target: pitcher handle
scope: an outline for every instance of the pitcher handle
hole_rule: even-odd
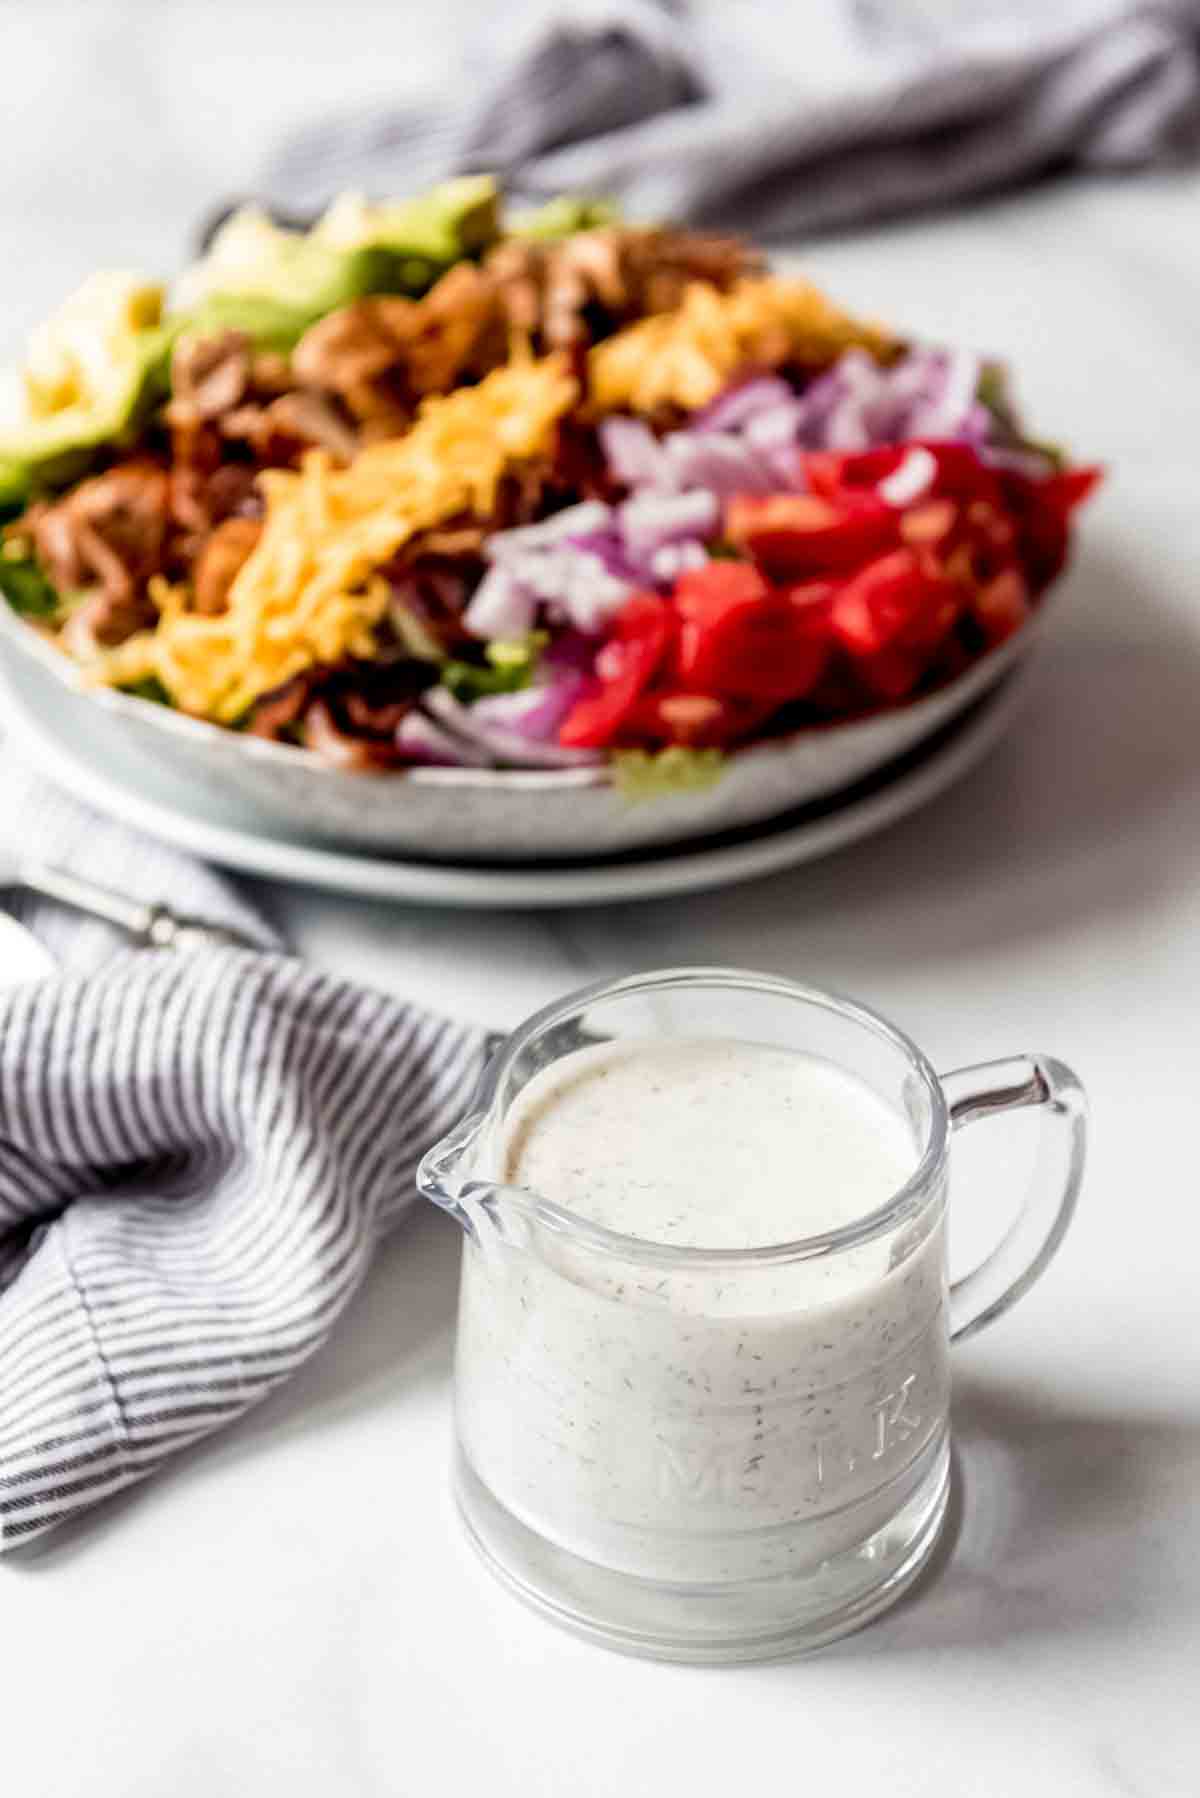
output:
[[[1011,1307],[1045,1270],[1060,1244],[1074,1212],[1083,1175],[1086,1147],[1086,1099],[1080,1082],[1065,1064],[1045,1056],[1022,1056],[953,1071],[940,1077],[954,1131],[998,1113],[1030,1107],[1046,1107],[1046,1124],[1033,1179],[1023,1203],[998,1245],[978,1267],[950,1285],[950,1335],[955,1342],[978,1332]]]

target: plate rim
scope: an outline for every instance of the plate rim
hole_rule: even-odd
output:
[[[0,695],[5,701],[5,731],[36,768],[71,796],[126,825],[201,858],[242,873],[372,899],[479,909],[531,909],[671,897],[763,876],[835,852],[910,814],[966,774],[1004,734],[1025,692],[1030,672],[1025,658],[957,724],[953,734],[874,791],[831,808],[827,815],[790,825],[770,818],[739,843],[713,846],[702,839],[689,847],[629,859],[608,867],[509,869],[454,863],[422,863],[302,843],[209,820],[133,790],[124,780],[88,763],[85,744],[69,748],[20,691],[10,672],[0,667]]]
[[[296,774],[303,757],[305,774],[329,781],[380,779],[444,789],[506,789],[535,797],[550,792],[574,792],[612,787],[614,776],[610,762],[551,768],[413,766],[381,773],[345,769],[325,760],[309,749],[239,732],[87,680],[84,671],[0,597],[0,637],[48,674],[63,693],[82,698],[118,719],[129,719],[177,737],[201,755],[218,743],[240,755]],[[980,653],[950,679],[932,689],[852,717],[827,720],[739,745],[732,753],[737,761],[769,758],[805,741],[826,740],[899,714],[916,713],[940,701],[965,682],[980,680],[987,670],[993,678],[982,683],[985,692],[1004,677],[1007,665],[1018,665],[1036,649],[1055,605],[1059,583],[1052,583],[1016,633]]]

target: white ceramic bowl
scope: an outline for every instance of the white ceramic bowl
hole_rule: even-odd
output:
[[[229,731],[114,691],[84,686],[77,666],[0,603],[0,658],[17,687],[36,704],[38,686],[67,689],[81,736],[102,757],[106,741],[129,748],[224,800],[233,800],[250,827],[311,841],[456,862],[584,857],[635,850],[748,825],[854,786],[906,755],[988,691],[1035,642],[1045,605],[1030,624],[933,694],[866,719],[797,732],[735,753],[715,786],[631,804],[617,793],[604,767],[553,771],[431,769],[363,775],[333,768],[309,751]]]

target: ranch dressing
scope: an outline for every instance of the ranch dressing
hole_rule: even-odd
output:
[[[897,1510],[937,1453],[948,1391],[940,1202],[917,1221],[834,1255],[746,1267],[734,1261],[680,1262],[608,1238],[605,1246],[525,1217],[523,1243],[471,1242],[464,1262],[457,1385],[461,1442],[472,1470],[502,1505],[539,1535],[586,1559],[649,1578],[709,1582],[807,1570],[871,1537]],[[911,1176],[918,1156],[908,1123],[865,1084],[829,1062],[761,1044],[709,1039],[666,1039],[602,1045],[565,1056],[529,1082],[488,1147],[476,1174],[555,1202],[578,1219],[643,1243],[718,1252],[760,1250],[857,1222],[886,1204]]]

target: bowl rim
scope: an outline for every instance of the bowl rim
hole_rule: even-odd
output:
[[[236,753],[296,774],[302,760],[312,775],[331,780],[402,780],[431,788],[539,793],[588,790],[612,786],[615,778],[610,763],[573,768],[523,769],[413,766],[406,768],[370,770],[339,768],[302,745],[285,744],[241,732],[88,680],[86,670],[19,614],[0,595],[0,635],[70,691],[121,717],[130,717],[182,738],[200,751],[219,741]],[[856,717],[807,726],[741,746],[731,754],[737,762],[784,753],[803,741],[824,740],[937,702],[995,662],[997,677],[1021,649],[1033,643],[1054,603],[1057,582],[1038,597],[1029,616],[1011,636],[983,651],[958,673],[931,690]]]

